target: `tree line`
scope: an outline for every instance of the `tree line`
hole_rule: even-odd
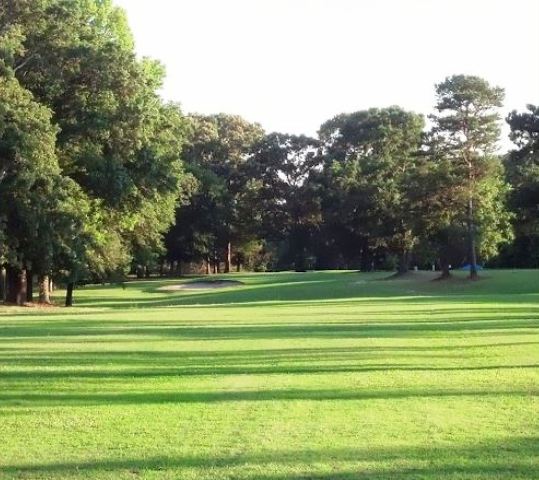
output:
[[[504,91],[475,76],[452,75],[435,86],[434,113],[428,117],[394,106],[341,114],[321,124],[317,138],[279,133],[265,133],[259,126],[232,115],[190,116],[191,132],[187,135],[182,156],[186,170],[197,182],[186,204],[176,210],[176,221],[165,236],[166,254],[160,258],[172,272],[183,263],[202,262],[207,273],[245,268],[257,270],[348,268],[361,270],[394,269],[403,274],[412,266],[440,270],[442,278],[450,276],[451,266],[467,266],[472,279],[477,278],[479,265],[538,267],[539,186],[538,165],[539,108],[529,105],[527,112],[512,112],[507,118],[515,148],[508,155],[499,155],[500,125],[499,109],[504,99]]]
[[[526,112],[512,112],[507,118],[515,148],[503,157],[496,150],[500,135],[499,109],[503,101],[504,91],[475,76],[451,75],[435,87],[435,114],[428,117],[394,106],[338,115],[322,124],[317,137],[264,132],[261,126],[232,115],[184,115],[177,104],[163,102],[158,93],[165,69],[155,60],[137,58],[125,14],[109,0],[6,0],[0,4],[0,258],[3,299],[10,304],[36,300],[49,304],[51,280],[67,285],[66,306],[73,303],[73,288],[80,282],[121,280],[129,271],[143,277],[157,271],[180,272],[184,263],[199,264],[208,273],[243,268],[258,270],[330,268],[395,269],[404,274],[412,265],[440,268],[443,277],[450,275],[450,265],[468,264],[471,278],[477,277],[477,265],[486,261],[498,266],[536,267],[539,263],[539,181],[538,164],[539,108],[529,105]]]

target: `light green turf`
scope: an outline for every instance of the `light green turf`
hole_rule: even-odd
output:
[[[69,309],[0,308],[0,478],[213,479],[497,479],[539,479],[539,271],[484,272],[484,279],[471,284],[461,278],[448,282],[432,282],[425,273],[406,280],[378,280],[383,274],[336,272],[233,275],[246,283],[241,288],[217,291],[167,293],[156,289],[178,280],[134,282],[114,287],[86,287],[76,291],[77,308]]]

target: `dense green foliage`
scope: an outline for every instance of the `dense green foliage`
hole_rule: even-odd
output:
[[[388,274],[343,272],[241,274],[234,277],[246,285],[228,290],[165,292],[158,288],[178,281],[131,282],[121,287],[84,287],[79,291],[80,304],[72,309],[39,309],[4,307],[0,322],[1,478],[52,479],[264,479],[268,480],[421,479],[534,479],[539,468],[537,452],[539,366],[538,271],[488,271],[479,282],[467,283],[462,272],[447,282],[432,282],[429,274],[413,274],[398,280],[379,280]]]
[[[133,39],[124,12],[109,0],[10,0],[0,4],[0,291],[7,303],[33,302],[33,287],[37,280],[40,303],[49,303],[50,279],[69,286],[66,304],[71,305],[75,284],[121,280],[130,272],[142,277],[158,272],[185,273],[184,267],[198,272],[229,272],[233,267],[260,270],[354,268],[364,271],[396,268],[402,275],[413,266],[442,270],[447,277],[451,266],[469,265],[471,278],[477,278],[477,264],[528,266],[538,264],[537,151],[537,108],[530,105],[527,113],[514,112],[507,118],[516,147],[505,159],[496,152],[500,133],[498,109],[503,103],[504,90],[474,76],[452,75],[435,86],[436,102],[428,131],[422,115],[394,106],[340,114],[322,124],[316,138],[279,132],[267,133],[257,124],[229,114],[183,116],[178,105],[164,103],[158,94],[165,72],[159,62],[135,56]]]
[[[132,263],[147,262],[162,253],[162,236],[173,222],[175,209],[182,196],[183,174],[180,156],[185,129],[185,121],[176,105],[164,105],[157,93],[163,78],[163,67],[148,59],[138,60],[135,56],[132,38],[123,13],[108,0],[71,1],[67,0],[10,0],[0,7],[0,162],[1,167],[0,258],[7,271],[6,300],[17,303],[32,299],[32,277],[38,275],[40,287],[40,301],[48,302],[48,279],[51,275],[72,285],[82,279],[105,279],[126,273]]]
[[[471,278],[477,278],[477,248],[485,259],[496,253],[499,244],[510,238],[509,217],[504,208],[506,188],[499,159],[495,153],[500,132],[496,108],[501,106],[505,92],[498,87],[491,87],[485,80],[473,76],[455,75],[436,86],[437,102],[436,106],[437,114],[430,116],[434,123],[428,154],[439,163],[438,169],[449,187],[449,193],[442,207],[442,213],[449,222],[440,222],[441,215],[437,213],[434,234],[440,249],[447,252],[455,238],[466,238],[466,250]]]
[[[206,272],[219,270],[222,262],[227,273],[233,258],[240,269],[242,263],[259,270],[330,268],[359,268],[364,271],[382,268],[396,268],[403,274],[413,265],[431,269],[434,264],[448,276],[450,265],[470,264],[470,277],[476,278],[477,263],[492,260],[513,237],[512,214],[507,207],[507,197],[510,187],[505,176],[502,159],[496,152],[500,131],[497,110],[503,98],[503,91],[476,77],[455,75],[436,86],[438,114],[431,117],[433,126],[426,132],[423,116],[395,106],[338,115],[322,125],[317,139],[274,132],[263,136],[259,127],[232,116],[192,117],[190,140],[184,154],[199,188],[188,205],[177,209],[176,224],[167,237],[167,260],[172,263],[205,261]]]
[[[187,167],[197,182],[197,187],[189,202],[178,214],[176,223],[167,236],[168,258],[171,262],[201,258],[215,266],[219,258],[223,258],[225,265],[225,272],[229,272],[232,260],[232,243],[238,248],[250,240],[251,233],[256,226],[254,220],[249,214],[249,207],[247,203],[250,178],[247,174],[248,163],[253,145],[263,136],[263,130],[259,125],[250,123],[237,116],[220,114],[211,116],[193,116],[189,117],[191,128],[183,152],[183,156]]]
[[[434,87],[436,114],[425,117],[395,105],[339,114],[323,123],[316,137],[271,132],[234,114],[184,115],[178,105],[161,100],[164,67],[150,58],[138,58],[125,13],[110,0],[1,0],[0,5],[0,303],[0,475],[0,479],[24,478],[341,480],[348,479],[525,479],[537,477],[539,301],[537,271],[486,270],[477,283],[479,265],[539,267],[539,107],[532,105],[507,117],[515,149],[501,157],[498,147],[503,89],[475,76],[452,75]],[[216,290],[217,282],[192,291],[191,279],[127,281],[156,274],[229,273],[234,267],[252,272],[234,274],[235,287]],[[62,298],[72,307],[75,286],[81,287],[74,309],[56,308]],[[258,271],[295,269],[296,273],[252,273]],[[470,273],[449,271],[467,264]],[[398,275],[376,272],[397,269]]]
[[[338,116],[322,125],[319,133],[324,145],[325,215],[334,225],[338,225],[355,237],[362,248],[360,254],[365,257],[360,260],[365,270],[370,249],[386,249],[397,254],[400,261],[399,270],[403,272],[408,270],[410,260],[409,255],[417,240],[416,213],[409,190],[412,179],[417,175],[417,158],[421,144],[424,125],[422,117],[395,107],[376,109]],[[347,250],[341,247],[338,252]],[[332,229],[326,229],[330,235]]]
[[[511,131],[510,135],[517,148],[511,151],[505,160],[505,165],[508,179],[513,188],[510,197],[510,207],[515,213],[514,223],[515,235],[515,242],[502,251],[500,263],[516,267],[539,267],[539,122],[539,107],[532,105],[528,105],[527,111],[521,113],[514,111],[507,118]]]

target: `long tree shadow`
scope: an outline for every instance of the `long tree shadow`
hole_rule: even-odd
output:
[[[121,286],[87,286],[77,291],[76,302],[79,307],[76,314],[84,314],[84,309],[130,309],[197,306],[238,308],[253,306],[289,306],[302,303],[307,307],[310,301],[315,305],[339,305],[343,302],[374,302],[378,305],[388,302],[396,303],[403,302],[430,303],[439,301],[450,302],[512,304],[523,302],[539,303],[539,293],[536,288],[539,278],[539,271],[522,271],[516,276],[509,272],[497,272],[489,279],[472,283],[463,281],[454,283],[434,282],[419,279],[387,281],[383,282],[373,281],[387,276],[385,272],[373,273],[341,272],[311,272],[303,274],[285,273],[245,275],[218,278],[238,278],[245,282],[244,286],[232,289],[200,291],[162,292],[160,287],[186,281],[185,279],[167,279],[129,282]],[[35,315],[32,308],[12,311],[8,309],[0,315],[16,316]],[[73,315],[72,310],[59,308],[39,312],[40,315]],[[458,277],[464,277],[465,273],[459,272]]]
[[[239,339],[249,340],[262,339],[311,338],[405,338],[413,336],[422,337],[441,337],[451,333],[464,333],[481,335],[487,331],[500,333],[538,334],[539,320],[532,315],[524,315],[498,319],[489,318],[478,320],[476,316],[458,318],[453,320],[401,322],[384,321],[379,323],[373,322],[305,323],[292,324],[274,323],[265,324],[235,323],[227,325],[201,325],[155,322],[142,323],[126,322],[121,324],[104,321],[88,324],[67,322],[61,325],[53,322],[44,324],[32,323],[26,326],[17,323],[5,325],[1,330],[0,341],[12,342],[18,339],[48,337],[59,337],[82,338],[95,337],[128,336],[161,337],[183,339],[212,340]]]
[[[279,366],[246,366],[226,367],[212,366],[202,367],[135,369],[109,370],[105,369],[95,370],[41,370],[37,373],[24,370],[10,370],[2,373],[1,377],[3,381],[13,380],[17,381],[43,379],[55,380],[68,379],[73,380],[94,378],[104,381],[108,379],[117,379],[134,380],[144,378],[165,377],[214,376],[221,375],[302,375],[354,373],[390,372],[394,371],[407,372],[459,372],[464,373],[469,372],[535,369],[539,369],[539,363],[510,365],[506,364],[501,364],[470,366],[430,366],[413,364],[408,365],[389,363],[381,363],[383,364],[314,366],[287,365]]]
[[[253,349],[216,351],[200,350],[189,351],[177,350],[150,350],[51,352],[46,353],[21,351],[14,355],[12,349],[0,354],[0,363],[4,368],[0,378],[5,381],[12,380],[17,381],[35,379],[71,379],[96,378],[107,379],[120,378],[134,380],[138,378],[214,375],[301,374],[334,373],[359,373],[383,371],[469,371],[536,368],[539,364],[508,363],[500,364],[497,355],[491,359],[485,356],[485,350],[518,347],[521,352],[523,348],[535,347],[539,342],[521,341],[515,342],[481,343],[468,345],[418,346],[363,346],[328,348]],[[47,369],[37,368],[46,365]]]
[[[481,479],[492,479],[537,478],[539,463],[537,455],[539,448],[539,437],[514,437],[493,440],[479,444],[466,444],[390,447],[323,448],[312,449],[249,450],[245,453],[148,456],[144,458],[101,458],[70,462],[48,463],[14,464],[0,466],[0,473],[11,477],[42,475],[40,476],[61,475],[84,476],[106,472],[117,476],[127,472],[136,476],[151,474],[170,478],[171,474],[180,479],[182,470],[198,471],[202,475],[214,472],[219,475],[219,469],[225,469],[227,478],[233,472],[247,480],[300,480],[315,479],[326,480],[373,479],[377,480],[446,479],[468,478]],[[324,469],[324,465],[333,465],[329,474]]]
[[[13,355],[14,346],[6,349],[4,354],[0,348],[0,359],[4,366],[22,365],[27,366],[90,366],[94,367],[107,366],[125,366],[176,365],[185,364],[189,365],[212,364],[220,365],[252,363],[271,364],[278,362],[299,362],[366,360],[374,358],[403,358],[452,359],[468,360],[474,357],[484,358],[485,349],[499,348],[526,347],[539,345],[539,341],[515,341],[513,342],[484,342],[468,344],[451,344],[419,346],[411,345],[398,345],[394,346],[382,345],[371,346],[359,345],[348,347],[311,347],[227,350],[126,350],[116,351],[88,350],[71,352],[61,351],[42,352],[20,351]]]
[[[24,392],[20,393],[0,392],[0,401],[6,405],[23,405],[27,407],[111,405],[125,405],[207,403],[269,401],[309,401],[313,402],[330,400],[346,401],[385,400],[419,398],[432,399],[450,397],[468,397],[473,398],[502,396],[517,397],[535,397],[539,395],[539,387],[535,389],[494,389],[490,388],[476,389],[443,389],[439,388],[419,389],[406,388],[393,390],[386,390],[301,389],[252,390],[246,391],[190,392],[87,393],[55,393],[51,392],[35,393]]]
[[[244,275],[240,277],[245,283],[241,288],[203,291],[197,292],[187,291],[168,293],[159,290],[163,286],[186,281],[184,280],[161,280],[126,283],[123,287],[91,286],[81,289],[77,298],[78,306],[116,308],[138,308],[189,305],[244,305],[277,304],[290,302],[326,299],[340,300],[371,297],[385,299],[397,297],[436,297],[449,298],[458,297],[478,300],[482,297],[495,293],[498,301],[520,294],[535,295],[532,300],[537,301],[537,292],[532,282],[516,287],[512,282],[495,292],[480,287],[484,284],[464,284],[449,288],[445,285],[434,284],[428,281],[404,281],[375,282],[369,281],[384,277],[384,273],[371,274],[348,272],[314,272],[300,275],[287,273],[260,275]]]

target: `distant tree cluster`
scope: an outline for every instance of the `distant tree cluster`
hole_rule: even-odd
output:
[[[180,273],[183,264],[199,265],[206,273],[246,269],[252,270],[350,268],[365,270],[393,268],[404,274],[412,265],[437,268],[447,277],[451,266],[469,265],[471,279],[477,277],[477,264],[488,262],[498,266],[537,267],[539,263],[539,108],[530,105],[525,113],[512,112],[507,119],[516,148],[504,157],[496,153],[501,127],[497,110],[502,104],[504,91],[475,76],[453,75],[435,86],[436,103],[427,128],[424,116],[394,106],[338,115],[321,125],[317,138],[279,133],[265,133],[261,126],[232,115],[183,115],[178,105],[164,103],[157,93],[164,77],[164,68],[152,59],[137,59],[125,15],[108,0],[6,0],[0,3],[0,239],[1,291],[6,302],[18,304],[35,300],[49,304],[51,279],[67,285],[66,305],[70,305],[76,283],[120,279],[130,272],[142,277],[158,271]]]
[[[260,127],[234,116],[216,115],[191,117],[183,158],[197,185],[189,203],[176,210],[176,222],[166,236],[166,262],[171,267],[187,262],[202,262],[206,272],[230,271],[232,263],[254,270],[350,268],[366,271],[383,268],[405,273],[412,265],[441,271],[442,277],[449,276],[451,267],[468,265],[471,278],[476,278],[478,265],[487,262],[501,266],[539,266],[539,207],[538,108],[530,106],[527,113],[512,112],[508,119],[516,149],[504,157],[499,155],[500,120],[497,110],[502,104],[504,91],[477,77],[454,75],[435,86],[436,104],[427,129],[424,117],[395,106],[338,115],[321,125],[317,138],[276,133],[264,134]]]

